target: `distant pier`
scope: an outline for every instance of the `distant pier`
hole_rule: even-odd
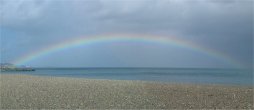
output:
[[[20,66],[20,67],[13,65],[15,64],[5,63],[1,63],[1,65],[0,70],[3,71],[35,71],[35,69],[30,67],[24,66]]]

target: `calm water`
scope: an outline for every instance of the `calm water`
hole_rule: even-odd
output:
[[[164,68],[110,68],[54,68],[56,69],[50,68],[46,68],[42,69],[36,69],[36,71],[26,72],[3,72],[1,73],[8,74],[26,74],[46,76],[73,77],[85,78],[100,79],[105,79],[128,80],[137,80],[154,81],[167,82],[182,83],[217,84],[241,85],[248,85],[248,86],[253,84],[253,74],[252,70],[229,69],[196,69]]]

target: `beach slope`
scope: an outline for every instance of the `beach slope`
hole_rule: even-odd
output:
[[[85,108],[94,109],[106,108],[115,109],[131,109],[135,108],[142,109],[161,109],[176,108],[180,109],[187,108],[204,108],[209,109],[216,108],[239,109],[253,108],[253,87],[226,86],[204,85],[176,84],[166,84],[150,82],[138,81],[105,80],[96,80],[81,78],[44,77],[42,76],[18,75],[19,74],[13,75],[1,74],[1,100],[0,109],[38,109],[42,108],[47,109],[57,109],[66,108],[81,109]]]

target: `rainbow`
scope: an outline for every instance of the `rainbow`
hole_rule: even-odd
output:
[[[221,52],[195,44],[195,43],[181,39],[178,38],[173,36],[157,36],[143,35],[123,34],[112,34],[108,35],[104,35],[80,37],[78,38],[67,40],[66,41],[51,45],[46,47],[30,53],[14,61],[14,64],[18,65],[22,65],[27,64],[27,63],[42,57],[46,56],[55,52],[64,50],[76,47],[85,46],[103,43],[119,42],[124,41],[136,42],[155,43],[165,45],[175,46],[177,47],[189,49],[198,52],[214,57],[222,61],[233,65],[237,67],[242,67],[242,64],[237,61],[229,56]]]

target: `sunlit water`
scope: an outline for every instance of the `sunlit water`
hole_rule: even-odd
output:
[[[68,77],[88,78],[95,79],[103,79],[126,80],[134,80],[155,81],[164,82],[183,83],[206,84],[214,84],[237,85],[245,85],[249,86],[253,84],[253,75],[252,70],[232,69],[202,69],[168,68],[43,68],[45,69],[39,68],[41,69],[36,69],[36,71],[24,72],[26,71],[20,72],[2,72],[2,74],[25,74],[45,76]]]

